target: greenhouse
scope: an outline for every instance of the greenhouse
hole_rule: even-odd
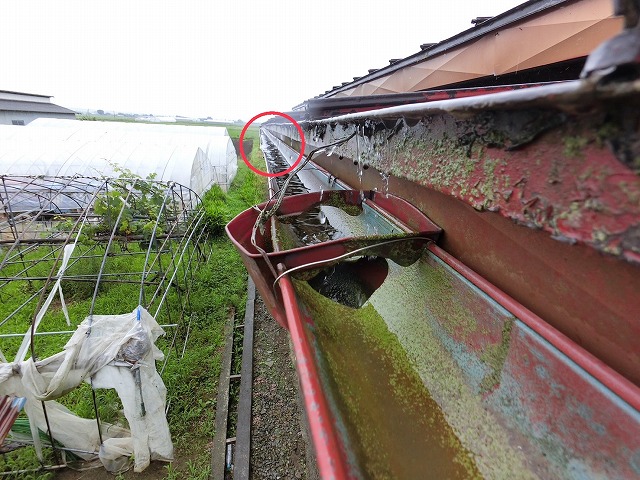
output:
[[[15,419],[7,451],[32,446],[42,467],[76,464],[83,468],[100,464],[112,472],[125,471],[132,463],[135,471],[143,471],[152,459],[172,460],[173,448],[166,417],[166,389],[162,375],[170,357],[187,345],[192,316],[189,310],[192,275],[212,255],[201,198],[214,184],[226,191],[237,171],[237,155],[226,128],[217,127],[39,119],[26,126],[0,125],[0,339],[0,400],[25,411],[26,416]]]
[[[192,278],[197,267],[207,262],[212,254],[200,198],[194,191],[175,182],[150,181],[129,174],[109,179],[75,176],[0,176],[0,200],[4,208],[0,216],[0,361],[0,394],[19,399],[28,417],[16,419],[7,451],[31,445],[44,468],[75,464],[83,468],[99,463],[112,472],[124,471],[133,463],[134,471],[143,471],[153,459],[172,460],[173,448],[165,413],[168,408],[162,374],[169,358],[186,348],[192,317],[189,307]]]
[[[44,119],[39,119],[24,127],[0,125],[0,174],[35,176],[75,176],[103,178],[115,177],[124,171],[139,177],[181,184],[201,195],[213,185],[217,184],[226,191],[237,171],[237,156],[232,142],[224,127],[208,127]]]

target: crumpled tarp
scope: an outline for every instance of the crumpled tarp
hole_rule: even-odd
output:
[[[107,470],[114,472],[125,470],[133,456],[135,472],[143,471],[152,460],[173,460],[173,447],[165,414],[166,388],[155,368],[155,360],[163,360],[163,354],[155,345],[155,340],[165,332],[142,306],[132,312],[121,315],[94,315],[84,320],[60,353],[39,361],[27,360],[0,364],[0,394],[20,396],[27,398],[24,409],[29,418],[37,454],[42,458],[42,449],[36,429],[47,431],[41,400],[45,402],[47,414],[53,438],[68,448],[91,452],[99,452],[99,457]],[[103,441],[101,446],[96,420],[80,418],[53,400],[78,387],[82,381],[92,383],[93,388],[114,388],[120,397],[130,430],[101,422]],[[77,454],[86,460],[95,458],[95,454]]]

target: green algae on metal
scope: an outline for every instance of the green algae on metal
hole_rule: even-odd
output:
[[[299,247],[303,245],[296,234],[294,233],[293,228],[289,225],[283,225],[285,224],[279,226],[276,230],[276,237],[279,250],[288,250]]]
[[[583,155],[583,151],[587,144],[589,143],[587,138],[579,136],[568,136],[564,138],[564,146],[563,153],[566,157],[573,158],[580,157]]]
[[[455,336],[464,341],[478,329],[478,325],[477,320],[474,316],[462,303],[453,301],[455,294],[451,279],[443,269],[439,268],[425,269],[422,280],[427,286],[430,299],[428,308],[432,311],[437,318],[447,320],[440,323],[449,335]]]
[[[484,377],[480,385],[481,392],[485,393],[491,391],[499,385],[503,367],[507,357],[514,319],[507,319],[503,325],[501,343],[486,346],[480,358],[485,364],[491,368],[490,373]]]
[[[340,209],[352,216],[356,216],[360,215],[362,211],[362,207],[361,203],[356,204],[348,203],[342,195],[338,192],[328,192],[328,197],[321,203],[324,205],[335,207]]]
[[[486,158],[486,142],[470,140],[468,144],[455,140],[446,138],[445,133],[435,133],[425,130],[421,136],[416,133],[395,146],[396,154],[410,161],[391,164],[385,168],[392,174],[422,184],[428,184],[438,189],[444,189],[465,196],[470,193],[472,197],[479,199],[474,206],[480,210],[492,208],[505,180],[495,172],[497,166],[504,166],[504,161],[496,159]],[[475,185],[470,189],[471,176],[480,174]],[[493,147],[495,142],[489,142]]]
[[[459,337],[469,335],[487,321],[485,308],[474,312],[465,308],[462,294],[466,289],[470,293],[474,288],[460,279],[429,252],[423,259],[404,269],[390,263],[389,273],[383,285],[370,297],[369,302],[384,320],[390,330],[397,338],[430,394],[442,409],[447,420],[464,446],[473,453],[476,466],[485,478],[537,478],[527,467],[528,462],[521,451],[511,444],[509,434],[483,404],[483,394],[467,381],[460,363],[444,345],[442,337],[436,331],[440,328]],[[498,356],[487,353],[486,360],[502,369],[499,361],[503,354],[505,359],[509,343],[503,342],[506,346],[500,348]],[[485,306],[492,309],[491,302],[487,300]],[[511,315],[502,318],[511,320]]]
[[[348,308],[323,297],[305,283],[296,281],[295,285],[297,293],[314,318],[316,338],[324,354],[337,390],[338,402],[350,431],[352,443],[366,478],[429,478],[481,478],[471,454],[463,446],[447,422],[437,403],[433,400],[396,337],[371,305],[358,309]]]

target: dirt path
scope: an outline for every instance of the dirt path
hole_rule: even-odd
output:
[[[306,442],[307,435],[304,427],[301,406],[298,398],[298,379],[293,363],[289,343],[288,333],[276,323],[266,310],[262,300],[258,297],[256,301],[254,343],[254,372],[252,417],[251,479],[306,479],[311,480],[317,478],[314,461],[311,454],[312,446]]]

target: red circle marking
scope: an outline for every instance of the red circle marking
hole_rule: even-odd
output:
[[[299,123],[287,114],[275,111],[268,111],[259,114],[250,119],[248,123],[242,129],[239,139],[239,147],[241,156],[245,163],[253,172],[266,177],[278,177],[287,174],[296,168],[302,159],[305,149],[306,141],[305,143],[304,133]],[[301,144],[299,156],[291,167],[279,173],[270,173],[259,169],[252,165],[246,156],[244,149],[243,142],[245,134],[249,126],[256,120],[264,116],[268,116],[271,115],[281,116],[291,122],[295,127],[300,135],[301,140]]]

